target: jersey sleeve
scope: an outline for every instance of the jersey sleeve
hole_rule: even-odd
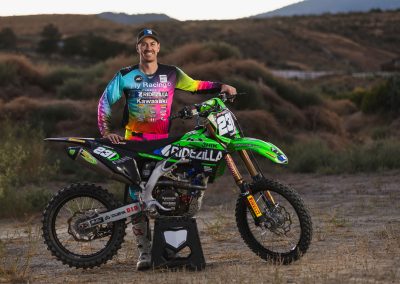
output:
[[[121,73],[119,71],[109,83],[105,89],[99,101],[98,108],[98,125],[100,132],[102,136],[109,134],[110,130],[111,113],[111,109],[112,105],[116,103],[121,97],[123,92],[122,79]]]
[[[186,74],[180,69],[176,67],[177,77],[176,89],[178,89],[186,91],[199,93],[204,92],[219,92],[222,84],[218,82],[205,81],[195,80]]]

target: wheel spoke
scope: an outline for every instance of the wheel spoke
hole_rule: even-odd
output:
[[[77,197],[66,202],[60,209],[56,219],[55,228],[56,236],[63,247],[71,253],[84,256],[89,256],[99,252],[105,248],[111,235],[107,236],[107,241],[105,241],[104,237],[100,239],[88,240],[95,236],[97,228],[96,227],[87,229],[87,231],[80,231],[76,224],[89,218],[84,214],[88,211],[92,212],[95,209],[102,211],[106,210],[104,204],[91,197]],[[62,212],[66,212],[69,217],[63,217]],[[88,207],[89,203],[91,207]]]
[[[275,203],[275,207],[270,210],[266,200],[263,197],[264,190],[255,191],[254,196],[256,202],[260,209],[264,214],[266,221],[256,226],[253,218],[248,208],[245,208],[246,215],[245,219],[251,233],[259,244],[269,252],[284,254],[293,251],[299,242],[301,235],[301,230],[300,221],[292,204],[282,195],[280,193],[268,188],[273,196]]]

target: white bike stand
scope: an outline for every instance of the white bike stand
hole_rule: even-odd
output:
[[[198,233],[196,220],[195,218],[179,217],[159,217],[155,219],[152,252],[152,263],[153,267],[164,267],[171,268],[180,266],[184,266],[193,270],[202,270],[206,265]]]

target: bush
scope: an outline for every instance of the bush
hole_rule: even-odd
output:
[[[400,76],[392,76],[386,80],[377,84],[371,88],[366,90],[361,88],[357,88],[350,94],[351,98],[361,109],[365,113],[389,113],[395,115],[400,114]]]
[[[61,38],[61,34],[56,26],[52,24],[47,24],[43,29],[41,33],[41,39],[38,46],[38,52],[46,54],[51,54],[57,52],[59,48],[59,42]]]
[[[128,50],[128,45],[118,42],[109,40],[101,36],[92,35],[91,33],[87,35],[79,35],[70,37],[65,39],[63,48],[62,53],[67,56],[80,56],[89,58],[97,60],[103,60],[115,56]]]
[[[38,67],[33,65],[30,60],[23,56],[8,55],[6,56],[0,57],[0,85],[27,85],[28,83],[34,85],[40,85],[42,81],[42,73]]]
[[[62,85],[57,89],[57,93],[58,97],[63,98],[68,98],[75,99],[84,98],[88,95],[85,91],[85,83],[82,79],[78,78],[72,78],[70,79],[69,79]]]
[[[317,139],[293,145],[289,149],[289,167],[292,171],[305,173],[309,172],[326,173],[330,174],[365,172],[372,172],[395,169],[400,169],[400,159],[397,158],[400,156],[400,142],[394,139],[389,138],[376,141],[370,144],[360,145],[355,144],[347,148],[340,151],[335,151],[331,149],[322,141]]]
[[[236,88],[239,93],[243,92],[247,94],[242,95],[238,95],[233,104],[234,107],[238,110],[242,110],[249,109],[253,110],[260,109],[264,109],[266,106],[266,104],[261,93],[255,82],[244,80],[239,77],[233,77],[225,80],[225,83],[236,87]]]
[[[233,58],[241,58],[242,56],[240,50],[236,47],[232,45],[225,42],[216,42],[210,41],[212,42],[207,42],[203,44],[203,48],[207,50],[211,50],[216,56],[215,60],[223,60]]]
[[[29,117],[29,121],[33,121],[33,125],[36,127],[40,127],[43,131],[46,136],[51,135],[56,130],[56,126],[58,122],[68,120],[73,120],[77,119],[79,115],[79,111],[72,103],[64,102],[59,102],[52,104],[38,107],[38,108],[30,113]]]
[[[1,86],[9,85],[17,81],[17,77],[18,77],[17,73],[17,69],[16,66],[7,62],[0,62],[0,86]]]
[[[332,151],[328,148],[326,144],[321,141],[317,139],[312,140],[304,143],[296,144],[289,148],[288,152],[289,154],[289,167],[292,171],[297,172],[305,173],[318,172],[330,166],[331,161],[334,156]]]
[[[265,66],[253,60],[238,60],[230,62],[231,68],[231,72],[235,74],[257,82],[262,81],[269,87],[274,90],[284,99],[301,108],[303,108],[312,105],[317,105],[321,103],[321,99],[318,94],[313,92],[304,90],[301,86],[295,83],[285,79],[279,78],[274,77]]]
[[[4,216],[8,214],[20,214],[24,212],[36,209],[46,201],[49,194],[45,190],[37,188],[35,193],[29,191],[21,192],[20,188],[29,186],[31,188],[35,185],[37,186],[43,183],[48,178],[57,173],[58,165],[56,161],[52,161],[52,163],[47,163],[47,156],[48,152],[44,147],[42,131],[33,128],[28,125],[17,127],[8,120],[3,120],[0,125],[0,138],[2,142],[0,146],[0,216]]]
[[[17,38],[14,32],[11,28],[7,27],[5,28],[3,28],[0,32],[0,49],[15,49],[16,47],[17,42]]]
[[[176,49],[170,53],[166,57],[166,61],[178,66],[191,64],[195,63],[204,64],[204,62],[208,62],[219,61],[232,58],[234,59],[241,58],[241,54],[238,48],[224,42],[206,42],[204,43],[190,43]]]
[[[51,90],[55,89],[55,87],[62,85],[65,81],[71,78],[75,78],[79,77],[81,73],[80,70],[71,68],[67,66],[63,66],[61,67],[48,72],[44,77],[43,80],[43,84],[45,88]]]

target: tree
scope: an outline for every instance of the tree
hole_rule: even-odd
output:
[[[38,51],[45,54],[50,54],[54,53],[58,51],[58,45],[60,41],[61,37],[61,34],[56,26],[52,24],[47,24],[43,29],[41,33],[41,39],[38,46]]]
[[[17,38],[13,30],[12,29],[7,27],[8,28],[3,28],[0,32],[0,49],[14,49],[16,48]]]

